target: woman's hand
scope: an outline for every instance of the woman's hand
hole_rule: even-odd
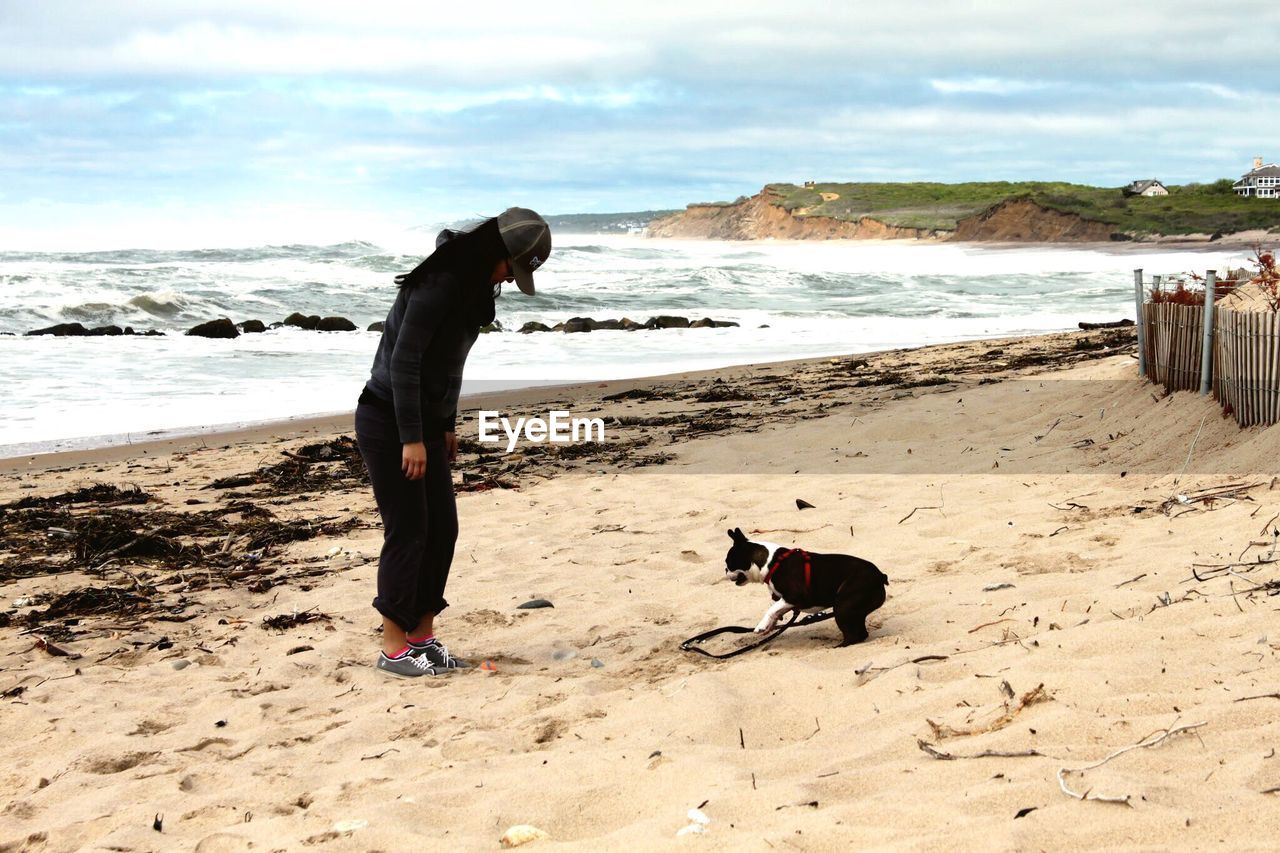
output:
[[[408,480],[421,480],[425,474],[427,463],[426,450],[424,442],[404,443],[402,454],[402,470]]]
[[[444,432],[444,441],[448,461],[452,463],[456,462],[458,447],[458,441],[455,432]]]

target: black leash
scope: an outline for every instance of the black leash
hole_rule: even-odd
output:
[[[777,627],[770,633],[753,643],[723,654],[715,654],[698,647],[698,645],[713,637],[727,633],[753,633],[753,628],[738,626],[729,626],[713,629],[685,640],[680,645],[681,650],[693,652],[717,659],[727,659],[760,647],[775,639],[788,629],[817,623],[834,617],[834,610],[810,614],[801,619],[799,610],[793,610],[790,621]]]

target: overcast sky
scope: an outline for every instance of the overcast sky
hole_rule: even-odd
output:
[[[360,2],[0,0],[0,249],[35,248],[37,244],[176,245],[368,238],[399,228],[524,205],[549,213],[643,210],[752,194],[768,181],[1060,180],[1111,186],[1153,176],[1172,184],[1240,176],[1256,155],[1280,160],[1279,5],[1273,1],[1036,0],[703,2]]]

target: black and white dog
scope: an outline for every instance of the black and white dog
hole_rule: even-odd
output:
[[[798,549],[790,549],[766,541],[749,541],[739,527],[727,532],[733,543],[726,556],[726,577],[740,586],[752,581],[762,581],[769,586],[774,602],[754,630],[762,633],[773,629],[781,615],[794,609],[813,613],[833,607],[835,620],[843,635],[842,646],[860,643],[868,637],[865,621],[867,615],[882,606],[886,597],[885,586],[889,580],[874,564],[861,558],[840,554],[817,554]]]

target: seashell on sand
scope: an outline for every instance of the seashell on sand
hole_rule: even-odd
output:
[[[547,833],[531,825],[524,824],[511,826],[503,835],[500,840],[501,846],[505,848],[514,848],[532,842],[548,838]]]

